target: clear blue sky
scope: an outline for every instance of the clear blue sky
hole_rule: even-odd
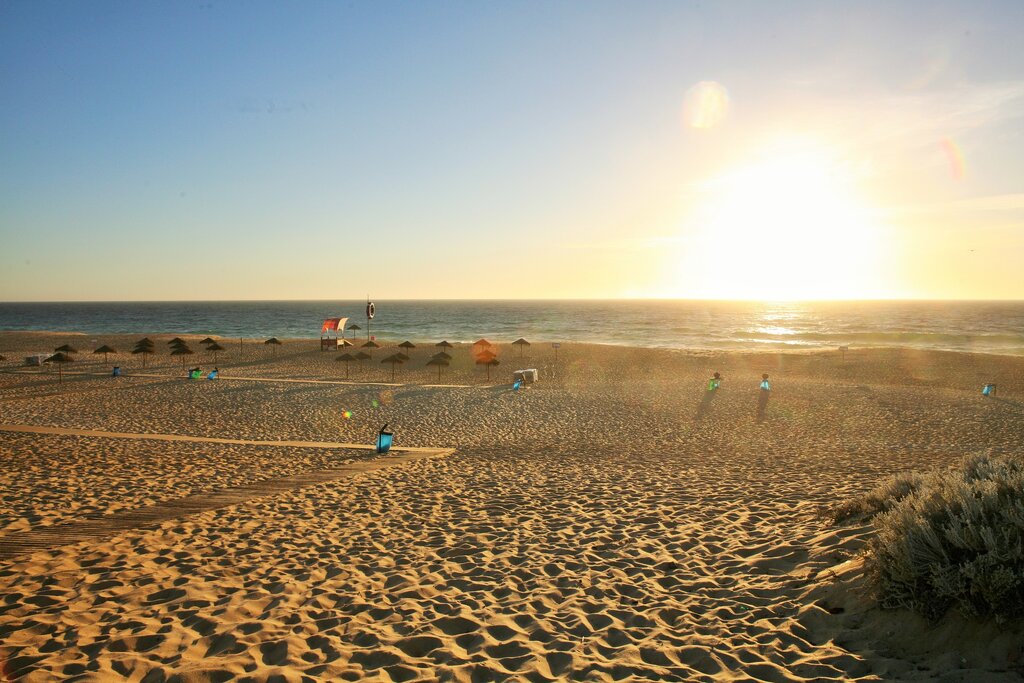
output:
[[[827,227],[854,204],[876,223],[859,238],[860,223],[823,239],[826,245],[861,240],[863,260],[833,290],[841,295],[1024,298],[1024,49],[1024,3],[652,2],[629,3],[51,2],[7,0],[0,13],[0,300],[314,298],[467,298],[670,296],[749,296],[752,255],[739,253],[748,227],[723,226],[722,208],[758,194],[745,180],[714,201],[706,193],[740,168],[793,168],[794,183],[816,172],[836,174],[831,203],[817,204],[805,220]],[[699,82],[719,83],[730,99],[728,113],[712,130],[686,126],[683,103]],[[768,250],[777,267],[792,253],[805,262],[827,258],[806,244],[821,241],[790,229],[794,207],[787,205],[761,227],[777,244],[800,241],[802,248]],[[691,266],[715,255],[720,282]],[[787,150],[813,148],[811,156],[771,152],[782,138]],[[757,210],[731,220],[757,223]],[[801,295],[794,282],[777,292]]]

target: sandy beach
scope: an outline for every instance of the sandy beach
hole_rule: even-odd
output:
[[[370,445],[383,422],[395,430],[396,446],[453,449],[451,453],[299,488],[72,545],[30,551],[0,562],[0,680],[167,681],[501,680],[856,681],[895,680],[1018,681],[1024,668],[1024,634],[1018,624],[995,629],[951,615],[935,625],[908,613],[878,610],[865,590],[858,557],[871,530],[866,525],[831,526],[827,510],[899,471],[946,466],[971,453],[1020,454],[1024,436],[1024,357],[898,349],[748,353],[712,353],[575,344],[516,347],[500,343],[489,380],[466,344],[455,345],[450,368],[424,367],[437,340],[419,342],[397,374],[379,362],[399,348],[374,349],[371,360],[347,368],[314,340],[288,341],[276,350],[257,341],[222,340],[218,381],[188,380],[165,344],[172,336],[149,334],[159,352],[145,362],[124,352],[140,337],[6,332],[0,343],[0,424],[245,441],[304,441]],[[0,431],[0,541],[35,529],[121,515],[184,497],[335,468],[378,456],[365,450]],[[25,368],[21,358],[65,343],[82,351],[62,370]],[[542,381],[513,392],[512,370],[537,367]],[[185,365],[215,367],[194,337]],[[771,396],[758,419],[761,373],[771,376]],[[106,362],[90,352],[103,343],[123,351]],[[709,399],[704,384],[716,370],[725,379]],[[995,399],[980,396],[985,382],[999,383]]]

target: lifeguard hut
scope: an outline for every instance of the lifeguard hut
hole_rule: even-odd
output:
[[[344,331],[348,318],[343,317],[339,318],[324,319],[321,330],[321,351],[327,349],[336,350],[340,346],[344,336]],[[333,338],[331,335],[332,331],[334,334]]]

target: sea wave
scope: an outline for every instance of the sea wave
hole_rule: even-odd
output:
[[[1024,355],[1024,302],[831,302],[780,304],[741,302],[673,301],[377,301],[377,316],[367,325],[364,301],[213,302],[0,303],[0,330],[58,330],[89,333],[201,334],[235,338],[316,338],[323,318],[345,316],[363,329],[347,333],[351,336],[374,336],[386,339],[441,340],[468,342],[484,337],[494,341],[511,341],[520,337],[547,342],[585,342],[685,349],[808,349],[841,346],[891,346]]]

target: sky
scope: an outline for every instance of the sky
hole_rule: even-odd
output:
[[[5,0],[0,12],[0,301],[427,298],[1024,299],[1024,51],[1022,2],[220,2],[61,2]]]

